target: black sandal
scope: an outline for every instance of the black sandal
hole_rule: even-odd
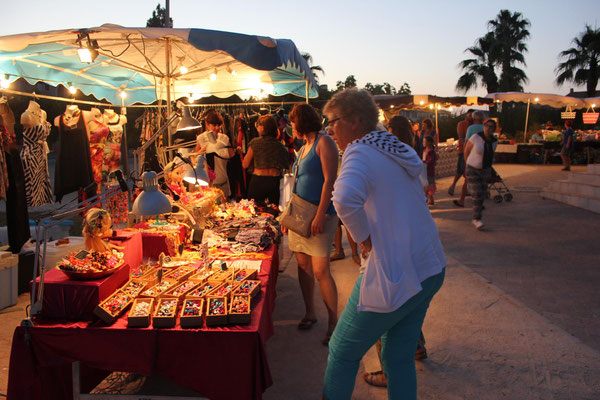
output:
[[[318,323],[317,322],[317,319],[303,318],[298,325],[298,329],[303,330],[308,330],[312,328],[314,324]]]

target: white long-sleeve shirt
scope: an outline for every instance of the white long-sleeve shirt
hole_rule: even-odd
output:
[[[446,263],[437,228],[428,208],[419,176],[423,164],[415,151],[388,132],[375,131],[349,144],[343,156],[340,173],[334,185],[333,200],[337,213],[355,241],[361,242],[371,236],[372,250],[366,262],[358,306],[358,310],[385,313],[394,311],[422,289],[421,282],[428,278],[441,272]]]

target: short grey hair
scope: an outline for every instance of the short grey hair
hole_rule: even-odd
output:
[[[475,111],[474,113],[473,111],[472,117],[474,121],[479,121],[480,123],[483,122],[484,118],[485,118],[483,112],[479,111]]]
[[[371,94],[367,91],[363,89],[359,90],[355,88],[349,88],[335,94],[325,105],[323,112],[327,114],[333,111],[337,112],[341,118],[347,120],[354,116],[358,116],[362,128],[369,132],[375,130],[379,119],[379,110]]]

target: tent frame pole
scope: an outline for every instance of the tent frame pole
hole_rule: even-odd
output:
[[[305,80],[305,103],[308,104],[309,102],[309,79]]]
[[[526,144],[527,140],[526,139],[527,135],[528,121],[530,109],[530,99],[528,99],[527,104],[527,108],[525,125],[524,130],[524,141]]]
[[[167,116],[171,116],[172,111],[171,96],[171,77],[170,72],[171,68],[170,67],[171,63],[170,61],[171,55],[169,38],[166,38],[166,44],[165,48],[166,56],[166,77],[167,93],[166,91],[167,97]],[[168,142],[168,146],[171,147],[172,145],[172,133],[169,125],[167,129]],[[172,159],[172,151],[169,151],[168,156],[169,159]]]

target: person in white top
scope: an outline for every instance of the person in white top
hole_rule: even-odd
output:
[[[492,119],[488,119],[484,124],[484,129],[483,133],[479,133],[472,136],[468,141],[465,148],[466,170],[466,175],[468,187],[473,199],[473,218],[472,222],[476,229],[481,230],[484,226],[482,219],[482,211],[488,184],[491,175],[494,151],[497,145],[497,140],[493,135],[496,129],[496,122]]]
[[[369,348],[381,337],[383,369],[388,383],[388,397],[393,398],[416,398],[416,375],[414,359],[421,328],[430,302],[441,286],[444,278],[446,260],[437,228],[428,208],[419,176],[422,168],[422,163],[415,151],[389,132],[375,130],[378,119],[378,110],[371,95],[365,90],[348,89],[337,93],[325,106],[324,111],[329,121],[329,133],[344,152],[340,173],[334,186],[333,201],[336,211],[351,235],[361,246],[364,270],[360,275],[332,336],[323,393],[325,399],[347,399],[351,397],[360,361]]]

